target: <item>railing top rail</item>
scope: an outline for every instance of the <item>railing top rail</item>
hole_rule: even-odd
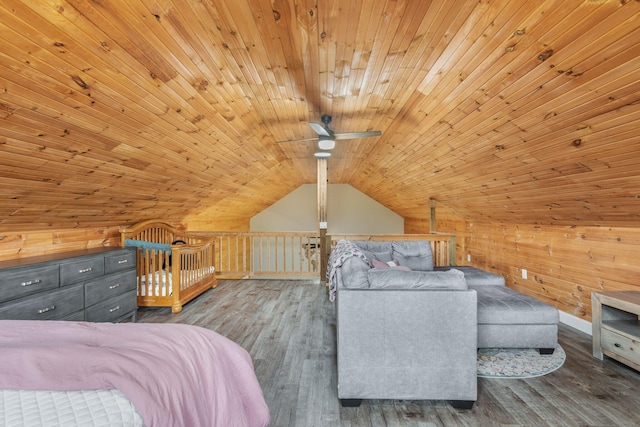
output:
[[[454,235],[449,234],[430,233],[428,234],[382,234],[378,235],[370,234],[334,234],[328,235],[333,241],[342,239],[347,240],[356,240],[379,241],[409,240],[432,240],[430,241],[447,240]]]
[[[295,237],[318,238],[320,237],[319,233],[315,232],[210,232],[201,232],[194,232],[195,235],[206,236],[211,238],[214,237]]]
[[[340,233],[326,234],[333,239],[364,240],[419,240],[423,239],[438,240],[453,236],[452,234],[437,232],[439,233],[413,234],[348,234]],[[319,236],[319,232],[313,231],[289,232],[250,232],[218,231],[191,231],[186,234],[203,235],[245,235],[280,236],[284,235],[291,236]]]

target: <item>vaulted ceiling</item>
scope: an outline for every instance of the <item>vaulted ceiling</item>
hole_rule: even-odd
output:
[[[335,132],[381,130],[381,137],[340,141],[328,163],[328,182],[351,185],[406,218],[428,218],[430,196],[469,220],[535,224],[640,226],[640,0],[453,1],[449,0],[52,0],[32,1],[2,0],[0,10],[0,228],[73,227],[126,224],[155,216],[178,222],[191,215],[250,218],[301,185],[317,181],[313,142],[277,142],[315,136],[308,123],[328,114]]]

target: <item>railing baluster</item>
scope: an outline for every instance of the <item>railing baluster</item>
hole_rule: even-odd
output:
[[[324,253],[330,253],[330,246],[341,239],[382,241],[401,240],[429,240],[433,249],[435,265],[455,265],[455,236],[443,234],[405,235],[331,235],[323,239],[319,233],[311,232],[200,232],[196,234],[211,236],[217,244],[212,247],[211,259],[217,260],[215,267],[218,275],[224,277],[250,277],[263,275],[276,276],[298,276],[325,279],[322,265]],[[150,278],[149,282],[153,282],[155,278]],[[144,262],[150,262],[147,257]]]

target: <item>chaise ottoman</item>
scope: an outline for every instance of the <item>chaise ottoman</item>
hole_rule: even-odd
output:
[[[469,288],[477,291],[478,309],[478,348],[537,348],[541,354],[552,354],[557,346],[559,312],[555,307],[507,287],[503,277],[474,267],[462,266],[437,268],[442,270],[453,268],[463,271]]]

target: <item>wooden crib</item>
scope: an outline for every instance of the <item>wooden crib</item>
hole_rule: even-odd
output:
[[[214,268],[214,240],[206,237],[191,233],[160,220],[147,220],[130,227],[121,229],[121,246],[137,246],[137,306],[170,307],[173,313],[180,312],[184,304],[211,288],[215,288],[217,284]]]

